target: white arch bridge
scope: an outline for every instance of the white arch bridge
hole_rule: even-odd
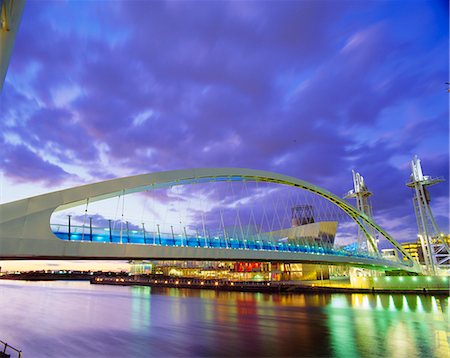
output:
[[[401,270],[420,273],[421,268],[411,256],[385,231],[373,221],[354,207],[333,194],[308,182],[292,177],[264,171],[238,168],[202,168],[196,169],[169,171],[140,175],[104,181],[49,193],[0,205],[0,259],[63,259],[110,260],[115,259],[196,260],[261,261],[295,263],[312,263],[355,266],[381,270]],[[367,237],[370,244],[374,241],[370,233],[376,231],[392,244],[400,254],[400,260],[394,261],[382,258],[375,247],[365,253],[350,253],[330,247],[292,245],[282,241],[258,241],[253,245],[240,245],[226,240],[224,245],[215,245],[199,239],[199,237],[187,239],[178,243],[158,240],[146,242],[144,229],[142,242],[115,242],[105,234],[104,240],[98,241],[92,240],[92,235],[86,235],[87,240],[71,240],[70,230],[65,236],[53,231],[50,224],[52,213],[85,204],[88,199],[90,203],[128,194],[181,185],[225,181],[262,182],[279,184],[299,188],[324,198],[345,212],[358,226]]]

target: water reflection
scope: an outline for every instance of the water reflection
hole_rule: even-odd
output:
[[[131,323],[130,325],[133,330],[149,329],[151,320],[151,287],[132,287],[130,291],[131,291],[131,313],[130,317]]]
[[[24,351],[26,356],[39,357],[53,357],[100,356],[115,357],[130,356],[137,357],[158,356],[293,356],[370,357],[374,356],[399,357],[448,357],[448,298],[433,296],[356,294],[285,294],[279,295],[164,288],[96,286],[78,282],[27,283],[0,281],[1,337]]]
[[[326,308],[328,315],[328,324],[331,335],[333,353],[334,357],[346,357],[359,356],[363,351],[365,355],[374,356],[407,357],[448,357],[450,352],[448,342],[446,338],[448,333],[448,297],[404,295],[368,295],[354,294],[350,305],[348,301],[348,296],[340,295],[333,296],[330,303]]]

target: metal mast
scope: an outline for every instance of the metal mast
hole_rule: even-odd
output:
[[[354,188],[343,197],[347,199],[352,198],[356,198],[356,205],[357,209],[366,215],[367,217],[371,218],[373,217],[372,208],[369,198],[372,194],[368,189],[364,182],[364,178],[358,173],[353,170],[352,169],[353,183]],[[366,227],[367,232],[370,234],[368,238],[360,228],[358,231],[358,247],[362,247],[363,242],[367,248],[368,252],[378,252],[378,249],[375,237],[374,236],[374,230],[370,227]]]
[[[450,265],[450,252],[449,247],[437,225],[431,210],[430,203],[430,196],[427,187],[444,181],[443,177],[438,177],[434,178],[430,176],[424,176],[422,170],[420,160],[416,155],[411,162],[411,167],[412,171],[409,182],[406,185],[414,190],[413,202],[418,228],[418,235],[421,245],[425,264],[429,272],[435,274],[436,270],[439,266]]]

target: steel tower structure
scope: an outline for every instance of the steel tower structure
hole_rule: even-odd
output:
[[[413,202],[418,228],[418,236],[420,241],[425,263],[427,270],[434,274],[437,268],[442,268],[450,265],[450,251],[449,247],[436,223],[430,207],[430,196],[427,187],[444,181],[443,177],[438,177],[424,176],[423,173],[420,160],[416,155],[411,162],[411,167],[412,171],[409,182],[406,185],[414,190]]]
[[[371,219],[373,218],[372,207],[369,198],[372,194],[368,189],[365,184],[363,176],[353,170],[352,169],[353,183],[354,188],[347,192],[347,194],[343,197],[347,199],[353,198],[356,199],[356,205],[357,209]],[[369,252],[378,252],[377,242],[374,236],[374,231],[370,228],[366,228],[369,235],[365,235],[360,229],[358,232],[358,245],[360,248],[364,242]]]

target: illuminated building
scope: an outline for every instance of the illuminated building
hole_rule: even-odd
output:
[[[416,260],[420,263],[423,264],[425,263],[422,251],[421,244],[419,240],[415,241],[409,242],[405,242],[401,243],[402,248],[407,252]]]
[[[413,241],[400,243],[403,249],[407,252],[416,260],[421,264],[424,265],[425,263],[421,242],[419,237],[416,241]],[[450,245],[450,235],[441,234],[443,239],[443,241],[445,241],[447,245]]]

